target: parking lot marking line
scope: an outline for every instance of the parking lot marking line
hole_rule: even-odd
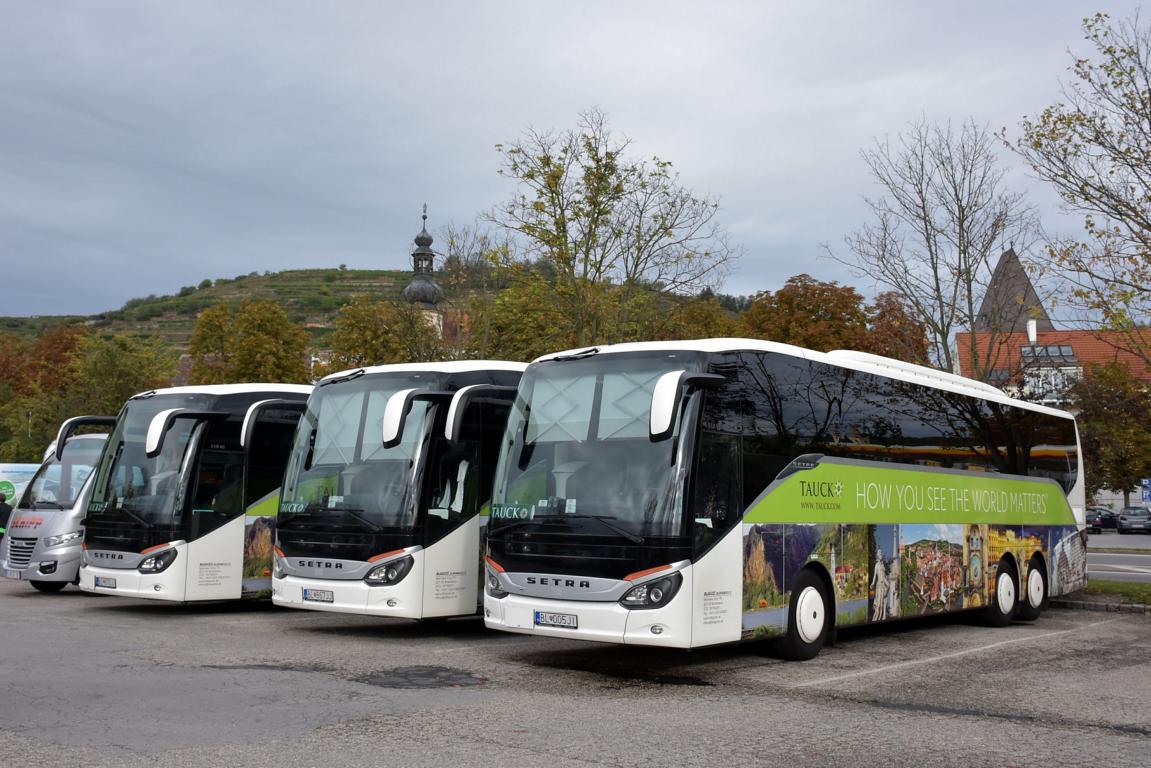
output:
[[[1015,638],[977,647],[920,659],[915,659],[866,670],[857,671],[794,684],[792,688],[816,686],[874,674],[878,674],[898,669],[945,660],[986,651],[1005,646],[1073,633],[1084,629],[1096,627],[1119,621],[1118,617],[1079,626],[1071,629],[1049,632],[1038,635]]]

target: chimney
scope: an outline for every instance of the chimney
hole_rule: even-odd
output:
[[[1027,335],[1029,344],[1033,345],[1037,344],[1037,319],[1027,319]]]

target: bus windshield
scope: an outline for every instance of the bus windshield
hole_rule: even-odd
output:
[[[104,444],[103,439],[91,438],[73,438],[66,445],[62,453],[62,460],[57,460],[53,451],[50,459],[41,466],[26,489],[19,503],[19,508],[35,510],[52,509],[69,509],[75,504],[76,499],[99,457]]]
[[[696,353],[627,353],[540,362],[527,369],[508,424],[498,466],[489,526],[491,536],[514,527],[523,530],[536,522],[541,530],[554,531],[557,524],[584,521],[579,527],[589,533],[637,542],[640,537],[677,537],[687,534],[680,495],[681,485],[677,452],[682,413],[671,439],[654,442],[649,437],[650,405],[655,384],[662,374],[676,370],[699,371],[702,358]]]
[[[196,425],[194,420],[176,419],[164,437],[161,454],[148,458],[145,449],[145,439],[151,419],[162,411],[175,408],[202,409],[212,397],[202,394],[162,395],[128,400],[110,436],[95,477],[92,498],[87,511],[89,520],[98,524],[105,521],[130,524],[152,530],[162,537],[169,535],[178,539],[182,522],[179,518],[177,503],[183,499],[179,486],[188,446]]]
[[[277,526],[281,530],[319,526],[330,532],[365,534],[397,529],[410,530],[416,525],[416,506],[412,501],[412,483],[424,436],[429,402],[414,400],[408,413],[401,443],[388,449],[383,446],[382,423],[385,407],[390,397],[403,389],[431,389],[438,379],[430,373],[388,373],[364,375],[352,380],[317,387],[298,426],[286,473]]]

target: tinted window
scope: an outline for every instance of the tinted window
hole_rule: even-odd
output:
[[[714,394],[723,407],[710,416],[711,427],[742,436],[743,506],[749,505],[792,458],[809,452],[854,459],[1053,478],[1068,492],[1076,480],[1078,460],[1073,421],[950,392],[783,355],[745,351],[722,362],[716,369],[729,368],[731,384]]]

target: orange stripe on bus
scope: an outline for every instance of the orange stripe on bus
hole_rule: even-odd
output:
[[[372,563],[404,552],[404,549],[398,549],[375,555],[367,559],[367,562]]]
[[[277,546],[275,546],[274,549],[275,554],[279,556],[279,557],[286,558],[286,556],[282,550]]]
[[[505,569],[497,562],[490,557],[485,556],[486,563],[490,566],[496,571],[500,573],[504,573]]]
[[[655,567],[631,573],[622,578],[626,581],[631,581],[642,577],[651,574],[670,569],[672,565],[664,565]]]
[[[141,551],[140,554],[145,555],[151,552],[163,549],[169,546],[166,542],[162,544],[149,547]]]

